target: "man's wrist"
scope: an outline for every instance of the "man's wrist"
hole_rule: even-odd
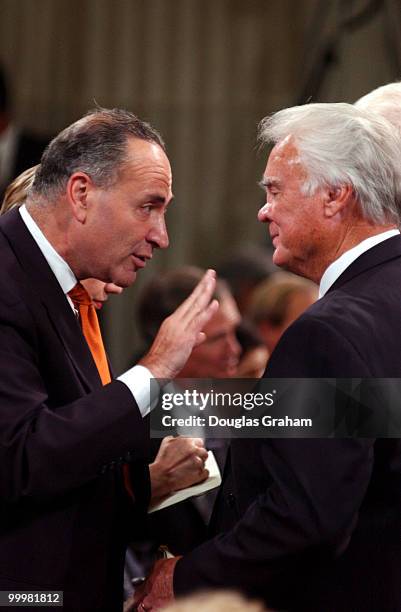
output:
[[[149,465],[149,469],[151,484],[151,505],[163,498],[169,495],[172,491],[172,485],[171,480],[168,473],[160,467],[160,466],[157,461]]]
[[[170,368],[163,364],[162,360],[156,358],[148,354],[143,357],[137,364],[140,365],[148,369],[154,378],[159,379],[165,380],[167,382],[171,380],[174,377],[171,368]]]

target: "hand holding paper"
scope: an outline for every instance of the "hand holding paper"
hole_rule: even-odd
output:
[[[175,437],[169,436],[163,439],[163,440],[155,460],[149,467],[151,480],[151,505],[178,490],[206,480],[209,474],[205,466],[205,462],[208,456],[202,438],[195,438]]]

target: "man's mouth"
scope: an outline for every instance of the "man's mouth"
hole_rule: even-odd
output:
[[[144,268],[146,265],[146,261],[151,258],[151,254],[150,256],[146,255],[132,254],[132,257],[134,261],[135,266],[138,268]]]
[[[277,242],[277,240],[279,236],[279,232],[271,228],[271,225],[269,230],[270,236],[270,238],[273,245],[276,246],[275,241]]]
[[[239,363],[239,358],[233,358],[226,361],[224,368],[228,376],[233,376],[237,371]]]

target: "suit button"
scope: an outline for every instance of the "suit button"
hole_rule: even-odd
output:
[[[236,500],[235,496],[233,493],[229,493],[226,498],[227,502],[227,503],[231,508],[235,506]]]

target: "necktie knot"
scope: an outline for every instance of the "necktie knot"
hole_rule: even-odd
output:
[[[89,295],[86,290],[81,283],[78,282],[68,293],[69,296],[76,307],[80,306],[78,305],[83,305],[88,306],[92,305],[92,301]]]

